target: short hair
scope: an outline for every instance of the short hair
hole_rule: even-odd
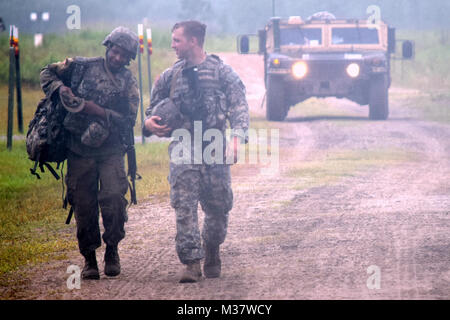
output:
[[[177,29],[179,28],[183,28],[183,31],[184,35],[188,37],[192,37],[196,38],[198,43],[200,47],[203,47],[205,37],[206,29],[206,25],[198,21],[192,20],[187,20],[189,21],[184,21],[176,23],[172,28],[172,32]]]

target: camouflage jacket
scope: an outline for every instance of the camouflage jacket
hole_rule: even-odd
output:
[[[241,129],[245,132],[248,128],[249,122],[248,106],[245,94],[245,87],[237,74],[233,71],[231,67],[223,63],[221,59],[214,55],[207,55],[206,59],[197,66],[198,79],[194,85],[190,79],[188,74],[192,68],[187,68],[185,60],[180,60],[175,63],[173,67],[166,70],[162,73],[152,89],[151,98],[151,102],[145,113],[147,118],[151,116],[153,107],[157,105],[162,100],[169,97],[171,88],[172,78],[178,69],[182,69],[178,73],[172,98],[173,102],[178,105],[184,117],[185,121],[182,127],[189,130],[193,130],[193,121],[202,121],[203,130],[214,128],[219,130],[224,133],[227,126],[227,121],[229,122],[231,129]],[[144,133],[147,137],[152,134],[144,129]]]
[[[134,127],[139,104],[139,93],[136,80],[129,69],[124,68],[117,73],[113,74],[107,69],[104,57],[90,58],[77,57],[67,59],[63,62],[59,62],[47,65],[41,72],[40,77],[41,86],[46,95],[52,95],[59,92],[60,85],[68,86],[77,98],[68,106],[63,103],[67,110],[76,110],[67,114],[82,128],[87,127],[88,123],[97,120],[95,117],[81,112],[84,102],[89,100],[104,108],[108,115],[108,109],[119,113],[127,118],[130,125]],[[85,156],[110,155],[125,152],[125,146],[120,134],[120,128],[112,122],[111,118],[108,116],[105,124],[109,132],[108,136],[101,146],[96,148],[85,145],[81,141],[81,134],[75,131],[71,132],[67,148],[78,155]]]

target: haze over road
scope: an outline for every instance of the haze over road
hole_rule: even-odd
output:
[[[412,90],[391,88],[390,117],[388,121],[371,121],[367,119],[368,107],[360,107],[346,100],[330,99],[307,104],[310,113],[311,106],[320,105],[326,113],[305,116],[301,105],[290,111],[286,122],[269,122],[264,121],[265,109],[261,107],[264,91],[261,56],[219,55],[239,73],[246,85],[254,127],[280,130],[280,164],[278,172],[264,175],[258,166],[240,165],[233,167],[233,185],[235,204],[230,216],[228,237],[222,248],[222,278],[206,279],[194,284],[178,284],[178,275],[181,267],[175,252],[175,215],[169,204],[169,198],[154,199],[131,209],[126,227],[127,236],[120,246],[122,274],[115,278],[107,278],[101,271],[101,281],[82,281],[80,290],[67,290],[67,266],[73,264],[83,266],[82,257],[75,251],[69,259],[31,268],[32,278],[18,295],[24,298],[55,299],[450,299],[450,126],[421,119],[421,115],[401,105],[396,96],[415,94]],[[96,253],[100,263],[104,246]]]

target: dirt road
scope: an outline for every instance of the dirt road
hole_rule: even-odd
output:
[[[284,123],[266,123],[261,105],[264,92],[261,57],[224,54],[223,58],[235,68],[245,82],[254,123],[261,127],[280,128],[280,156],[278,173],[264,173],[256,166],[237,166],[233,168],[233,184],[235,204],[230,216],[228,238],[222,247],[223,275],[218,279],[205,279],[195,284],[178,284],[178,273],[181,269],[174,248],[175,218],[167,198],[152,200],[130,210],[126,227],[127,235],[120,247],[122,274],[115,278],[106,278],[102,272],[100,281],[83,281],[80,289],[68,290],[66,283],[68,265],[82,266],[82,258],[74,251],[70,259],[32,268],[33,279],[22,292],[23,298],[40,299],[450,299],[450,126],[422,120],[421,115],[402,106],[395,98],[395,94],[415,94],[409,90],[391,89],[391,115],[389,121],[373,122],[367,120],[367,107],[361,107],[345,100],[330,99],[316,103],[333,112],[305,116],[300,105],[290,112]],[[103,247],[96,254],[100,261],[103,254]]]

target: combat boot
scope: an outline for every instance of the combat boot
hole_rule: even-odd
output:
[[[204,244],[205,255],[205,259],[203,269],[206,278],[215,278],[220,277],[221,271],[221,264],[220,255],[219,253],[220,249],[219,245],[215,246],[210,245],[206,244],[205,246]]]
[[[116,276],[120,274],[121,270],[120,263],[120,259],[118,254],[118,250],[117,246],[111,246],[107,245],[106,248],[104,259],[105,263],[105,267],[104,271],[105,275],[110,276]]]
[[[91,252],[82,255],[85,257],[85,265],[81,273],[82,279],[91,279],[96,280],[100,279],[100,277],[97,263],[95,251],[91,251]]]
[[[190,283],[197,282],[199,281],[201,276],[202,276],[200,263],[201,262],[197,261],[196,262],[189,264],[187,264],[185,270],[182,272],[179,283]]]

